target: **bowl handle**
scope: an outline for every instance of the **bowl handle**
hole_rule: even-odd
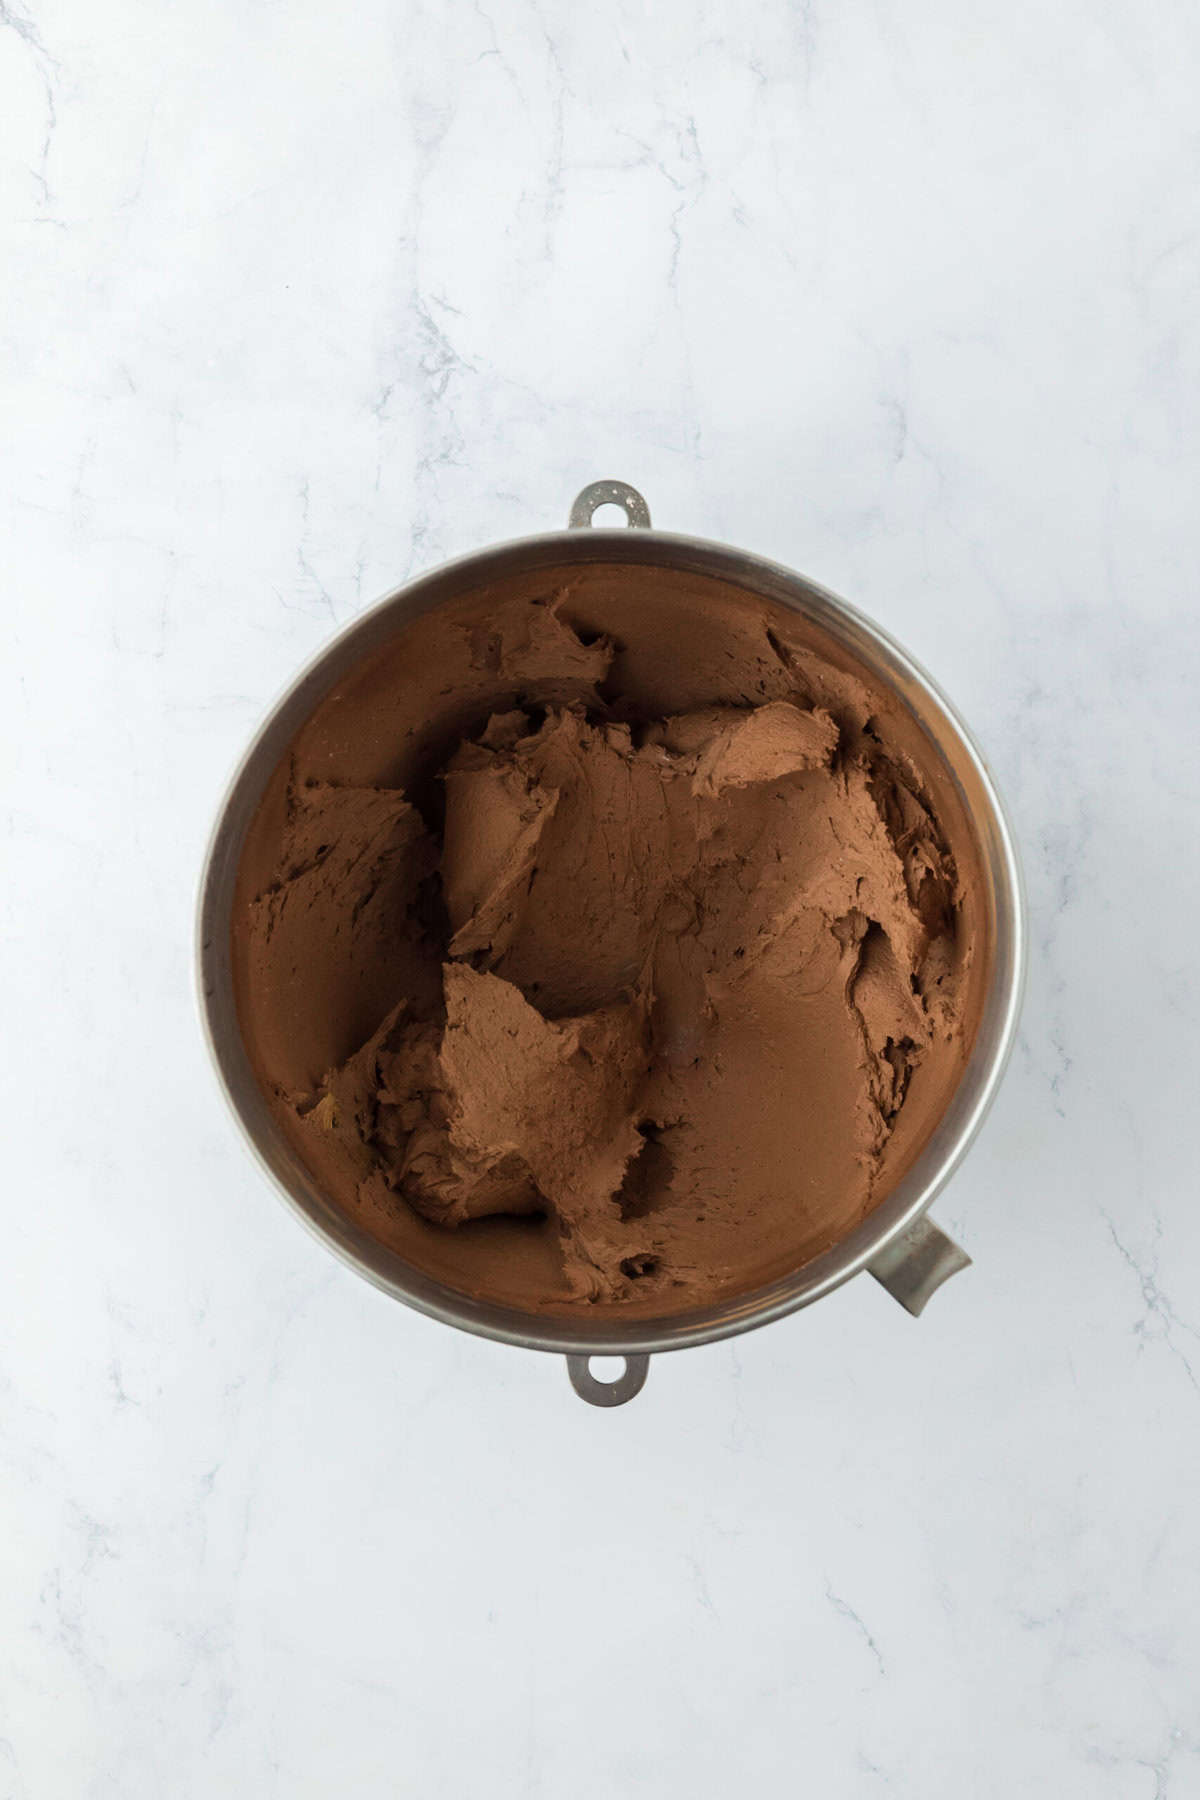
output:
[[[611,1407],[623,1404],[636,1396],[644,1385],[648,1369],[649,1356],[644,1354],[631,1354],[624,1357],[625,1369],[614,1382],[601,1381],[591,1373],[589,1355],[570,1354],[566,1358],[569,1377],[573,1388],[582,1399],[596,1406]]]
[[[946,1279],[970,1265],[972,1259],[927,1217],[921,1217],[874,1257],[868,1265],[869,1271],[910,1314],[918,1316],[931,1296]]]
[[[651,528],[651,518],[647,503],[642,495],[628,483],[613,479],[602,479],[590,483],[579,492],[571,508],[569,518],[569,529],[590,528],[595,511],[602,505],[615,504],[624,510],[628,527],[646,529]]]

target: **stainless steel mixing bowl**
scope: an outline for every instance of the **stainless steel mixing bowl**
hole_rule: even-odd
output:
[[[941,1282],[970,1260],[925,1214],[969,1149],[996,1091],[1015,1035],[1023,981],[1026,928],[1017,850],[992,778],[969,732],[932,681],[884,631],[836,596],[777,564],[726,545],[653,530],[643,497],[623,481],[591,483],[573,503],[568,530],[527,537],[456,559],[389,595],[324,649],[278,703],[250,745],[220,809],[203,872],[198,921],[198,970],[203,1023],[219,1079],[251,1149],[300,1218],[351,1266],[397,1299],[447,1324],[523,1347],[565,1354],[572,1385],[594,1405],[619,1405],[641,1390],[650,1355],[708,1342],[755,1328],[811,1303],[866,1268],[915,1316]],[[990,984],[973,1051],[951,1103],[915,1163],[882,1203],[837,1245],[771,1285],[677,1315],[623,1319],[616,1313],[553,1319],[468,1297],[424,1274],[365,1233],[323,1193],[275,1125],[246,1055],[236,1013],[230,951],[231,910],[242,843],[267,781],[296,733],[323,696],[363,657],[392,637],[416,615],[470,588],[517,573],[598,561],[674,568],[721,578],[791,609],[817,624],[902,696],[958,787],[979,838],[993,960]],[[588,1364],[597,1354],[624,1357],[624,1372],[614,1383],[598,1379]],[[624,510],[629,528],[590,529],[595,511],[610,502]]]

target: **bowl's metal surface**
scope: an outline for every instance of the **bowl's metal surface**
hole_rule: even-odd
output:
[[[924,1216],[972,1144],[997,1089],[1015,1036],[1023,983],[1026,945],[1025,911],[1016,845],[993,780],[970,733],[927,674],[880,627],[833,594],[780,565],[727,545],[653,530],[643,497],[622,482],[593,482],[574,502],[570,529],[507,542],[453,560],[390,594],[323,649],[276,704],[245,754],[223,801],[209,847],[200,892],[197,957],[201,1016],[220,1082],[252,1152],[303,1221],[350,1265],[389,1294],[442,1322],[511,1344],[569,1355],[575,1389],[596,1404],[615,1405],[639,1391],[647,1355],[721,1339],[768,1323],[820,1298],[867,1267],[914,1314],[938,1284],[970,1260]],[[992,942],[992,977],[972,1054],[949,1107],[913,1166],[880,1205],[836,1247],[759,1290],[662,1318],[545,1317],[467,1296],[427,1276],[369,1236],[324,1195],[277,1128],[246,1056],[236,1013],[230,951],[231,914],[241,846],[267,780],[301,726],[321,699],[361,658],[390,639],[413,617],[465,591],[501,577],[567,564],[602,562],[671,566],[731,582],[810,618],[902,695],[956,782],[978,833]],[[586,1366],[589,1355],[624,1355],[627,1369],[607,1397]],[[585,530],[597,506],[622,505],[632,528]]]

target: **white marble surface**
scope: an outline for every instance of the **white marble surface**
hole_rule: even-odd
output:
[[[928,0],[433,4],[2,0],[0,22],[4,869],[0,885],[6,1177],[0,1283],[0,1800],[701,1796],[1183,1800],[1200,1792],[1200,1220],[1197,1209],[1197,497],[1200,492],[1200,16],[1191,0],[1071,0],[1054,8]],[[658,1360],[638,1402],[606,1415],[575,1400],[559,1363],[450,1333],[383,1298],[307,1239],[248,1162],[209,1076],[190,997],[190,907],[205,835],[229,768],[267,704],[306,658],[377,593],[450,553],[562,522],[573,491],[599,473],[640,484],[660,524],[748,544],[803,569],[872,610],[936,672],[980,732],[1008,795],[1025,849],[1033,922],[1031,984],[1020,1051],[985,1133],[939,1210],[976,1259],[915,1324],[868,1280],[738,1343]]]

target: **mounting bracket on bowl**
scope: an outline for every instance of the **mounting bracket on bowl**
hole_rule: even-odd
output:
[[[569,517],[569,529],[590,528],[595,513],[602,505],[613,504],[624,510],[628,528],[651,529],[651,519],[648,504],[640,492],[627,483],[614,479],[600,479],[589,484],[580,491],[572,505]]]
[[[930,1297],[945,1280],[970,1265],[973,1259],[927,1217],[921,1217],[902,1232],[868,1263],[868,1270],[911,1315],[919,1316]]]
[[[614,1382],[601,1381],[591,1372],[589,1355],[570,1354],[566,1359],[571,1384],[577,1394],[591,1404],[602,1407],[618,1406],[635,1397],[644,1385],[648,1369],[649,1357],[644,1354],[629,1354],[624,1356],[624,1371]]]

